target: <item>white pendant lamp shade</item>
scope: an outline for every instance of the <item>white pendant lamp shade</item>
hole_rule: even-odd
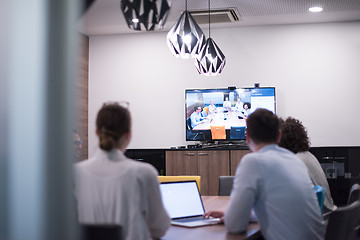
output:
[[[170,50],[174,56],[182,58],[188,58],[192,57],[193,58],[197,56],[205,44],[206,39],[204,34],[199,26],[188,11],[184,11],[179,18],[176,23],[168,33],[167,36],[167,43]]]
[[[195,64],[197,69],[199,73],[204,75],[207,76],[215,76],[221,74],[226,62],[226,60],[225,56],[220,49],[213,40],[212,38],[208,38],[204,47],[201,52],[197,57],[195,60]]]
[[[142,30],[150,31],[163,29],[164,25],[165,25],[166,19],[170,9],[170,5],[168,0],[121,0],[120,7],[122,11],[128,26],[130,29],[137,30],[141,31]]]

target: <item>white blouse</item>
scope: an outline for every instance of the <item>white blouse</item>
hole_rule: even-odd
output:
[[[99,150],[93,158],[78,163],[74,165],[75,196],[77,200],[77,205],[79,222],[83,224],[117,224],[122,226],[123,238],[127,240],[147,240],[153,238],[159,238],[163,236],[170,225],[170,220],[166,211],[163,206],[159,186],[156,169],[149,164],[139,162],[129,159],[119,150],[113,150],[109,152]]]

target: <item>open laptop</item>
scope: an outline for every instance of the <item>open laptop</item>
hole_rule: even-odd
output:
[[[171,219],[171,224],[179,226],[188,227],[196,227],[210,225],[219,223],[219,218],[213,218],[205,219],[202,217],[205,212],[203,204],[198,188],[196,181],[183,181],[181,182],[164,182],[160,184],[160,189],[164,206],[168,213]]]

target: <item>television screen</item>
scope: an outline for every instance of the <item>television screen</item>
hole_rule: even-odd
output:
[[[260,87],[258,88],[210,89],[189,89],[185,91],[186,140],[189,141],[230,141],[245,140],[246,119],[250,114],[258,108],[265,108],[276,113],[276,108],[275,87]]]

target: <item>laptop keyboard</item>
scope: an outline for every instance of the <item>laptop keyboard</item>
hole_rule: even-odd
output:
[[[220,223],[218,218],[207,219],[201,218],[203,217],[197,218],[195,216],[195,219],[180,219],[176,221],[173,220],[172,223],[173,224],[181,226],[190,227],[197,227],[216,224]]]
[[[199,221],[203,221],[207,219],[205,219],[201,216],[199,217],[194,217],[190,218],[178,219],[172,221],[179,222],[188,222]]]

